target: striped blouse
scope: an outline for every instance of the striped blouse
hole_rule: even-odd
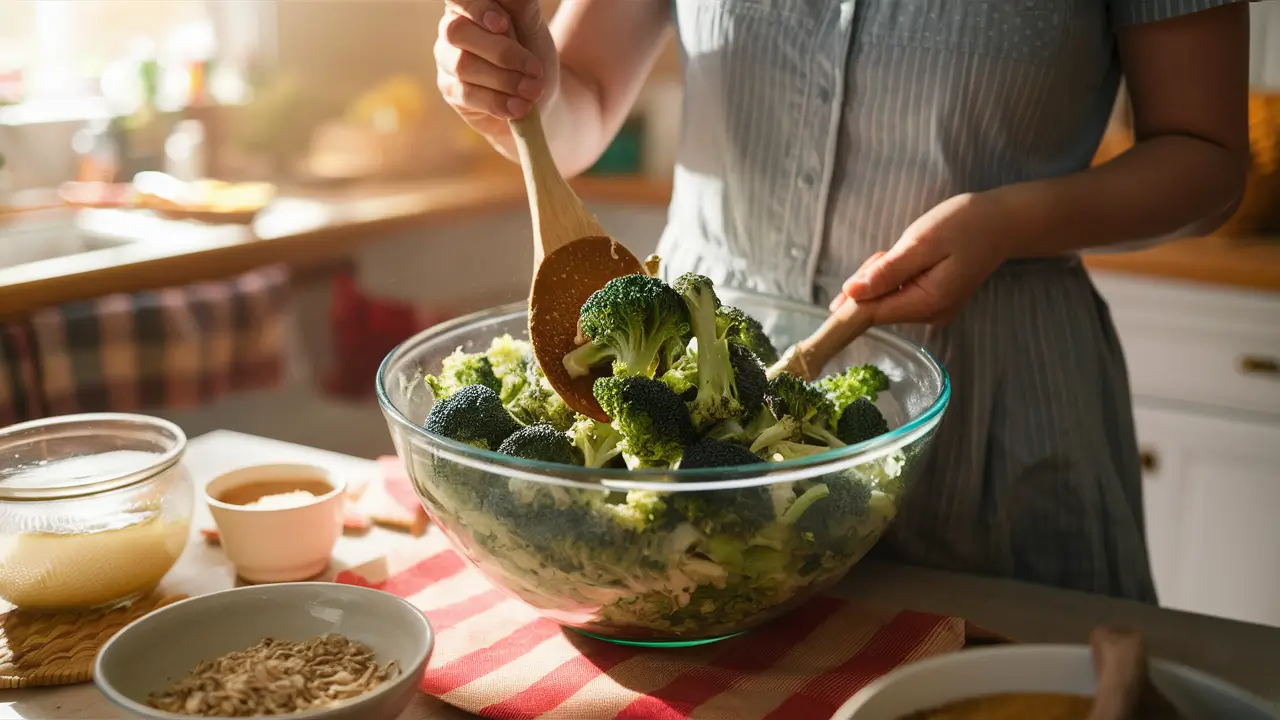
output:
[[[1115,33],[1119,26],[1159,21],[1231,2],[1221,0],[676,0],[674,10],[682,53],[685,92],[683,130],[669,219],[660,247],[668,275],[696,269],[720,283],[824,304],[872,252],[889,248],[912,221],[948,196],[1087,169],[1108,122],[1121,76]],[[1124,360],[1106,309],[1074,255],[1042,261],[1010,263],[996,273],[946,329],[898,328],[938,354],[954,378],[953,401],[935,442],[929,469],[897,522],[889,547],[910,561],[1146,600],[1155,598],[1144,539],[1140,476]]]

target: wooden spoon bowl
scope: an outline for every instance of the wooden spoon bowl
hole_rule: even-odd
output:
[[[636,273],[641,264],[624,246],[608,237],[596,236],[577,239],[549,253],[539,266],[533,282],[529,315],[529,331],[537,361],[551,385],[572,409],[602,422],[608,422],[609,418],[594,398],[592,390],[596,375],[572,378],[563,364],[564,356],[577,347],[577,327],[581,307],[594,292],[616,277]]]

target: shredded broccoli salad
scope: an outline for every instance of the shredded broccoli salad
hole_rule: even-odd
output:
[[[510,478],[425,454],[411,460],[411,473],[433,516],[492,579],[560,622],[615,637],[695,639],[735,633],[836,582],[877,542],[894,517],[905,482],[906,455],[898,451],[850,469],[809,480],[719,491],[679,491],[677,471],[672,492],[587,490]],[[889,432],[875,399],[890,381],[875,365],[856,366],[813,383],[785,374],[767,379],[764,367],[779,356],[758,322],[738,309],[720,304],[709,279],[689,273],[670,285],[644,274],[615,279],[585,302],[579,319],[585,342],[564,358],[571,375],[595,374],[594,394],[612,421],[605,424],[575,413],[554,393],[525,342],[504,334],[482,352],[455,351],[426,382],[437,399],[424,425],[428,432],[514,457],[594,468],[734,468],[746,477],[769,463],[826,452]]]

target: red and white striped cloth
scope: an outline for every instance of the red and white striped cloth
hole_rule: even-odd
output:
[[[962,619],[908,611],[889,613],[825,595],[786,616],[742,636],[698,648],[662,651],[613,645],[566,630],[496,588],[449,546],[441,532],[434,525],[422,539],[390,556],[340,574],[336,581],[378,588],[409,600],[425,612],[437,634],[435,646],[421,688],[455,707],[489,718],[620,718],[736,720],[829,718],[848,698],[871,681],[902,664],[964,647],[966,626]]]

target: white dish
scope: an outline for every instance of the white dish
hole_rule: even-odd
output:
[[[221,545],[240,577],[254,583],[303,581],[317,577],[328,567],[333,549],[342,531],[346,482],[323,467],[303,464],[269,464],[245,467],[221,475],[209,482],[205,490],[205,500],[218,528]],[[227,503],[218,499],[225,493],[242,486],[282,480],[309,480],[321,482],[330,489],[312,501],[289,507],[257,507]]]
[[[954,701],[999,693],[1036,692],[1092,695],[1097,687],[1089,646],[1034,644],[964,650],[904,665],[866,686],[837,711],[832,720],[898,720],[907,714],[938,707]],[[1275,720],[1280,717],[1273,705],[1220,679],[1176,663],[1155,659],[1151,661],[1151,679],[1167,698],[1191,720]]]
[[[290,720],[372,720],[397,717],[407,706],[420,684],[423,671],[433,646],[433,633],[423,612],[402,599],[382,591],[333,583],[289,583],[237,588],[174,603],[134,621],[106,643],[94,662],[94,683],[108,699],[135,716],[155,720],[191,720],[191,716],[162,712],[146,705],[149,694],[160,691],[192,670],[198,663],[253,646],[267,637],[298,642],[329,633],[338,633],[373,648],[380,664],[398,660],[402,673],[370,692],[334,707],[289,715]]]

